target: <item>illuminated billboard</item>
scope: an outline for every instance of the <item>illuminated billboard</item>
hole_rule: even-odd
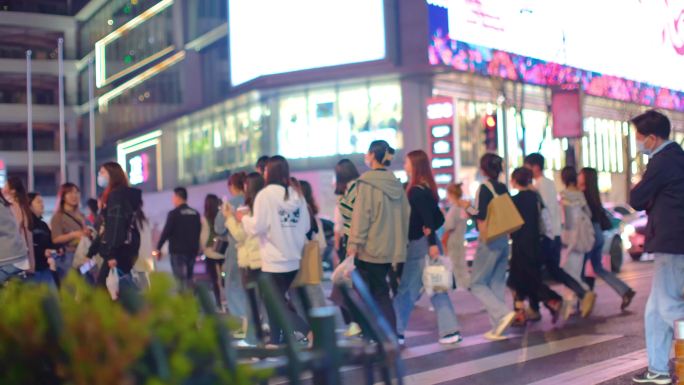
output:
[[[131,185],[146,192],[153,192],[161,190],[162,185],[161,160],[161,131],[157,130],[133,139],[117,143],[117,161],[125,171]]]
[[[429,59],[431,64],[452,66],[456,69],[540,85],[553,85],[567,83],[580,83],[586,94],[677,110],[684,110],[684,77],[680,74],[684,64],[684,7],[681,2],[625,0],[604,0],[599,2],[587,0],[550,0],[544,1],[522,0],[427,0],[430,19],[430,46]]]
[[[292,1],[270,0],[230,0],[229,5],[229,36],[231,81],[234,86],[262,76],[308,69],[379,60],[386,57],[384,0],[300,0]]]

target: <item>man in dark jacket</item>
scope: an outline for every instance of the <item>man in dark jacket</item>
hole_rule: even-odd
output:
[[[177,187],[172,198],[175,209],[169,212],[165,225],[154,253],[159,258],[161,257],[160,250],[166,241],[169,240],[169,251],[172,270],[175,277],[179,283],[182,290],[188,288],[192,282],[195,259],[200,250],[201,217],[198,211],[192,208],[187,205],[187,190],[182,187]]]
[[[648,370],[634,377],[633,382],[641,384],[671,384],[669,372],[669,356],[672,346],[674,321],[684,318],[684,298],[681,293],[684,288],[684,277],[681,273],[684,269],[684,152],[678,144],[668,140],[671,130],[670,121],[666,116],[656,111],[651,110],[632,119],[632,123],[636,129],[637,147],[641,153],[650,157],[647,169],[640,183],[635,186],[631,192],[630,204],[637,210],[646,210],[649,219],[646,230],[645,251],[655,255],[655,268],[652,287],[645,312],[645,332],[648,357]]]

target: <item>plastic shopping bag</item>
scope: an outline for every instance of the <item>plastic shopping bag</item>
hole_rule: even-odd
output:
[[[446,292],[454,287],[454,277],[451,270],[441,257],[434,262],[427,254],[425,257],[425,265],[422,278],[424,290],[429,295],[439,292]]]
[[[351,282],[350,273],[356,268],[354,263],[355,257],[346,257],[337,267],[333,272],[331,276],[332,283],[345,282]]]
[[[85,263],[89,261],[87,257],[88,252],[91,246],[92,242],[89,237],[83,236],[80,240],[74,254],[74,257],[72,265],[73,268],[79,268]]]
[[[120,278],[118,273],[118,269],[115,268],[110,270],[108,275],[106,279],[106,286],[111,296],[112,300],[117,300],[119,292],[119,284]]]

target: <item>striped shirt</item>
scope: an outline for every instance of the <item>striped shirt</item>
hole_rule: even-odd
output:
[[[344,195],[340,198],[339,203],[339,210],[343,220],[343,234],[349,236],[350,234],[351,224],[353,209],[357,194],[357,185],[358,179],[349,182],[346,190]]]

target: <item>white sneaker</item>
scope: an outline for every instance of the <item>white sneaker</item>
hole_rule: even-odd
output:
[[[253,347],[257,345],[254,345],[250,344],[243,339],[242,339],[235,341],[235,345],[238,347],[242,347],[244,348],[249,347]]]
[[[353,322],[351,322],[348,328],[345,332],[344,335],[347,337],[353,337],[359,335],[362,331],[360,327],[357,323]]]
[[[455,332],[440,338],[438,341],[440,344],[449,345],[459,343],[463,340],[459,332]]]
[[[405,344],[405,336],[403,335],[397,335],[397,339],[399,346],[403,347]]]
[[[511,324],[514,318],[516,313],[514,312],[510,312],[504,316],[499,322],[496,327],[492,332],[497,336],[502,336],[506,330]]]

